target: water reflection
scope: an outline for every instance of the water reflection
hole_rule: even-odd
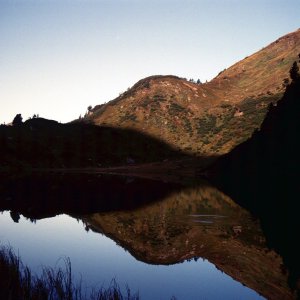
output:
[[[95,231],[103,233],[113,239],[120,245],[129,251],[136,258],[147,263],[169,265],[201,257],[207,259],[221,270],[269,299],[284,299],[293,298],[287,284],[287,274],[282,272],[282,259],[275,252],[268,249],[258,221],[253,219],[249,213],[236,204],[228,197],[211,186],[198,186],[184,189],[168,196],[162,201],[154,203],[132,211],[122,211],[92,214],[83,218],[87,226]]]
[[[38,175],[25,178],[7,178],[2,181],[0,192],[0,210],[10,210],[10,216],[14,222],[19,222],[20,214],[33,221],[38,219],[63,213],[67,213],[75,218],[82,220],[86,230],[101,233],[113,240],[125,249],[138,260],[152,265],[171,265],[193,260],[200,258],[208,260],[225,273],[269,299],[292,299],[293,295],[288,286],[288,272],[284,270],[282,258],[273,251],[268,248],[259,222],[227,196],[212,186],[204,182],[196,184],[185,185],[134,178],[118,177],[109,177],[90,175],[73,175],[64,176],[50,176]]]

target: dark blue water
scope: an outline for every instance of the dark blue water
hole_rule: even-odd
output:
[[[111,280],[115,278],[123,290],[127,283],[132,291],[138,291],[142,299],[169,299],[173,296],[179,299],[263,299],[256,292],[244,286],[216,268],[213,264],[204,259],[192,260],[172,265],[152,265],[139,261],[108,237],[90,230],[86,231],[82,222],[66,215],[60,215],[55,217],[39,220],[33,223],[21,216],[18,224],[11,219],[9,212],[2,212],[0,216],[0,240],[2,244],[11,245],[15,251],[21,258],[24,263],[31,267],[34,272],[40,273],[43,266],[64,266],[63,258],[67,257],[71,259],[73,275],[77,280],[82,277],[83,285],[88,290],[93,287],[109,286]]]

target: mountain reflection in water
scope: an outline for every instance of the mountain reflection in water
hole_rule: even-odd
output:
[[[83,221],[86,229],[101,233],[113,240],[138,260],[148,264],[161,265],[171,265],[201,258],[208,260],[225,273],[268,299],[293,299],[293,295],[288,285],[288,271],[284,270],[282,258],[267,247],[266,239],[261,229],[259,220],[254,219],[249,213],[234,202],[227,196],[206,182],[178,184],[134,178],[90,175],[40,175],[39,174],[25,178],[2,178],[0,189],[0,211],[9,210],[12,218],[17,223],[21,214],[33,221],[63,213],[68,214]]]

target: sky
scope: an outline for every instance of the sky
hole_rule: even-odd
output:
[[[40,117],[52,119],[65,123],[74,120],[85,113],[89,105],[93,106],[112,100],[133,85],[139,80],[148,76],[161,74],[166,75],[170,74],[202,81],[210,80],[225,68],[266,46],[281,36],[300,28],[300,0],[123,0],[0,0],[0,123],[10,123],[16,114],[21,113],[24,120],[38,113]]]

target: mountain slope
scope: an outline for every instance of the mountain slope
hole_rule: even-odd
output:
[[[298,299],[300,295],[300,248],[299,243],[295,243],[295,233],[299,231],[300,225],[299,215],[300,205],[298,198],[299,192],[299,174],[300,158],[299,154],[300,144],[299,138],[300,124],[300,73],[295,71],[299,68],[300,62],[299,58],[298,65],[294,64],[294,72],[290,75],[294,79],[287,88],[283,97],[275,106],[271,106],[260,130],[254,133],[250,139],[236,147],[233,151],[222,157],[211,167],[207,171],[206,175],[213,181],[236,202],[259,216],[262,221],[262,227],[269,237],[268,244],[284,257],[284,262],[290,272],[290,284],[293,288],[298,289]]]
[[[229,151],[235,146],[250,137],[255,128],[259,127],[264,118],[269,103],[278,101],[282,96],[289,79],[289,70],[300,52],[300,29],[281,38],[254,54],[244,59],[221,73],[209,83],[197,84],[175,76],[152,76],[141,80],[128,90],[115,99],[106,104],[95,106],[83,120],[98,125],[106,125],[118,127],[135,129],[151,135],[189,153],[204,155],[224,154]]]

